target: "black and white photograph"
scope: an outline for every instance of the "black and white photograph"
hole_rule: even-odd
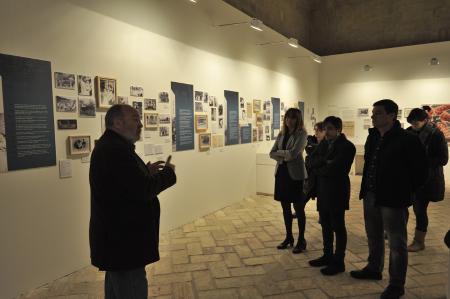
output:
[[[265,134],[269,134],[270,130],[270,126],[265,126]]]
[[[369,108],[358,108],[357,111],[357,116],[360,117],[368,117],[369,115]]]
[[[162,103],[169,103],[169,96],[168,92],[160,92],[159,95],[159,102]]]
[[[142,87],[136,86],[131,86],[130,89],[130,96],[139,97],[143,97],[144,95],[144,89]]]
[[[201,133],[203,134],[199,134],[199,151],[207,151],[210,149],[211,145],[211,134],[209,133]]]
[[[218,122],[219,128],[220,129],[222,129],[224,125],[224,119],[223,118],[219,118]]]
[[[144,99],[144,110],[151,110],[155,111],[157,106],[156,105],[156,99],[146,99],[148,98]]]
[[[195,91],[194,94],[194,100],[198,102],[202,102],[203,100],[203,92],[199,91]]]
[[[243,109],[241,111],[241,121],[245,121],[247,120],[247,116],[246,111],[247,110]]]
[[[271,140],[270,135],[266,135],[266,141],[270,141]]]
[[[212,121],[216,121],[217,119],[217,108],[213,107],[212,109],[211,107],[211,119]]]
[[[203,102],[194,102],[195,110],[195,112],[203,112]]]
[[[170,135],[170,126],[161,126],[159,127],[160,131],[159,129],[160,135],[160,137],[166,137]]]
[[[243,109],[245,108],[245,102],[244,98],[240,97],[240,108]]]
[[[267,113],[265,113],[263,119],[265,121],[270,121],[271,119],[271,115]]]
[[[251,120],[252,116],[252,112],[253,108],[252,110],[252,105],[251,103],[247,103],[246,107],[247,105],[246,113],[247,111],[247,118],[250,118]]]
[[[117,104],[121,104],[128,105],[128,97],[124,96],[118,96],[117,99]]]
[[[203,103],[208,103],[208,99],[209,97],[207,92],[203,92]]]
[[[208,116],[205,112],[205,114],[196,114],[195,117],[195,131],[198,132],[204,132],[208,130]]]
[[[79,100],[79,113],[80,117],[95,117],[96,115],[95,102],[93,98],[84,98],[80,97]]]
[[[258,133],[257,128],[253,128],[252,131],[252,142],[257,142],[258,140]]]
[[[256,113],[261,111],[261,100],[253,100],[253,112]]]
[[[117,93],[116,95],[117,87],[117,83],[116,79],[101,77],[96,76],[95,80],[96,86],[96,95],[97,103],[99,108],[108,108],[117,103]]]
[[[158,126],[159,120],[158,113],[144,113],[144,128],[147,129],[151,129],[155,130]]]
[[[73,130],[77,129],[77,120],[75,119],[58,119],[57,121],[57,125],[58,129],[63,130]]]
[[[76,83],[74,74],[63,73],[59,72],[55,72],[54,74],[55,84],[55,88],[60,89],[64,89],[75,90],[75,83]]]
[[[263,131],[263,126],[257,126],[258,132],[258,141],[263,141],[264,136]]]
[[[76,98],[68,97],[56,96],[56,111],[59,112],[76,112],[77,110],[76,102]]]
[[[262,124],[263,122],[263,115],[260,113],[256,113],[256,123],[258,124]]]
[[[81,96],[89,96],[89,97],[93,95],[93,84],[92,79],[90,76],[82,75],[78,75],[78,95]]]
[[[77,136],[70,136],[68,137],[69,143],[69,155],[80,155],[89,154],[91,150],[91,145],[90,136],[86,135],[79,135]]]
[[[283,103],[282,101],[280,104],[280,111],[284,111],[285,105],[284,101]]]
[[[162,124],[171,124],[171,120],[169,119],[171,119],[170,114],[159,114],[159,123]]]
[[[208,102],[210,107],[217,107],[217,101],[215,96],[213,96],[209,95],[208,98]]]
[[[135,108],[138,112],[141,119],[142,119],[143,107],[142,102],[137,101],[133,101],[132,103],[132,107]]]
[[[221,103],[218,107],[218,116],[220,116],[218,117],[223,116],[224,111],[223,106]]]
[[[402,119],[403,115],[403,110],[402,109],[398,109],[397,119],[400,120]]]

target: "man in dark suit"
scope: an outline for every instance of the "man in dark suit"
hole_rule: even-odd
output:
[[[323,125],[325,132],[325,138],[310,155],[308,162],[308,167],[316,177],[317,207],[321,221],[323,241],[323,257],[309,261],[309,264],[314,267],[320,267],[327,266],[320,270],[323,275],[335,275],[345,271],[345,265],[344,260],[347,241],[347,233],[345,223],[345,211],[349,209],[350,187],[349,173],[351,168],[356,151],[355,146],[345,136],[342,132],[342,121],[339,117],[329,116],[323,121]],[[336,237],[336,249],[333,253],[334,234]]]
[[[389,267],[390,283],[381,295],[382,299],[400,298],[403,294],[408,262],[407,241],[407,227],[408,208],[412,203],[414,193],[425,183],[427,176],[427,166],[425,150],[418,137],[402,129],[397,119],[398,107],[396,103],[388,99],[383,99],[373,104],[372,117],[374,128],[370,129],[365,145],[364,166],[360,197],[363,201],[365,225],[369,250],[368,265],[361,270],[351,271],[351,276],[357,279],[364,279],[381,280],[384,263],[384,230],[387,234],[390,248]]]
[[[148,288],[145,266],[159,260],[159,250],[158,252],[160,207],[157,195],[176,183],[175,166],[169,163],[159,162],[145,164],[135,152],[134,143],[139,140],[142,127],[141,120],[137,110],[128,105],[114,105],[108,111],[105,118],[106,130],[95,146],[92,155],[90,167],[91,207],[90,229],[89,233],[90,239],[91,263],[100,270],[105,271],[105,298],[124,299],[140,299],[147,298]]]

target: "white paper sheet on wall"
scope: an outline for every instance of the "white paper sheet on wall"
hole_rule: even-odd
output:
[[[72,177],[72,169],[71,160],[60,160],[59,163],[59,174],[60,178],[67,178]]]

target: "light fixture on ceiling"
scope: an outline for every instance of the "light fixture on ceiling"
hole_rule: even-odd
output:
[[[294,38],[289,38],[288,41],[288,45],[295,48],[298,48],[299,46],[298,40]]]
[[[189,0],[189,2],[196,4],[197,2],[197,0]]]
[[[263,26],[263,22],[261,20],[254,18],[252,19],[251,19],[250,23],[250,27],[258,31],[263,31],[262,26]]]
[[[303,58],[308,58],[316,62],[317,63],[321,64],[322,62],[322,60],[320,56],[313,54],[312,55],[308,55],[292,56],[286,58],[290,59]]]
[[[434,66],[439,65],[440,62],[439,62],[438,58],[434,57],[430,59],[429,65]]]
[[[263,31],[262,26],[263,26],[263,22],[255,18],[254,18],[249,21],[240,22],[228,23],[223,24],[213,25],[213,27],[225,27],[239,25],[245,24],[249,24],[251,28],[252,28],[258,31]]]
[[[374,68],[370,65],[367,64],[363,66],[362,69],[362,70],[366,72],[374,70],[372,69]]]
[[[273,42],[269,42],[259,43],[255,45],[261,46],[272,45],[276,45],[287,44],[292,47],[297,48],[299,47],[298,40],[294,38],[290,38],[284,41]]]

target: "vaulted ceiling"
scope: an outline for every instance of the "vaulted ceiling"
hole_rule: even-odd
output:
[[[302,46],[322,56],[361,51],[446,41],[450,41],[450,0],[224,0],[224,1],[247,14],[262,21],[266,25],[286,36],[297,38]]]

